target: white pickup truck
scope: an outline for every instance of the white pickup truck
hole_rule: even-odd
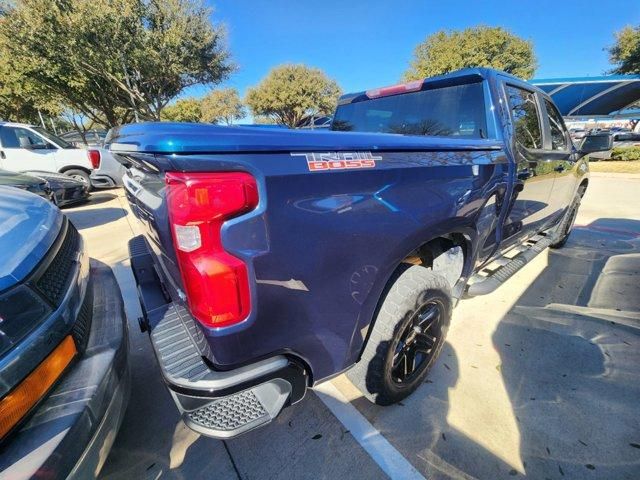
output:
[[[18,123],[0,122],[0,168],[6,170],[17,172],[37,170],[63,173],[84,183],[90,187],[103,188],[123,185],[121,179],[124,172],[123,168],[112,156],[109,151],[99,148],[77,148],[71,144],[51,134],[41,127]]]

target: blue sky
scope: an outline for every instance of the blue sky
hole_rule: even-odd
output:
[[[320,68],[337,81],[345,93],[396,83],[409,64],[415,46],[428,35],[442,29],[459,29],[479,24],[504,27],[522,37],[533,41],[539,66],[535,76],[539,78],[598,75],[610,68],[604,47],[613,43],[613,33],[628,24],[640,24],[640,2],[636,0],[580,1],[550,0],[522,1],[462,1],[374,0],[350,1],[325,0],[319,1],[297,0],[214,0],[207,3],[214,9],[212,20],[226,24],[228,47],[239,70],[223,85],[236,87],[243,96],[246,88],[259,82],[273,66],[288,62],[301,63]],[[204,89],[198,88],[188,94],[201,95]]]

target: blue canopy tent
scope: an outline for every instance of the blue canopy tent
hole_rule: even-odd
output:
[[[617,117],[640,118],[640,75],[610,75],[609,76],[551,79],[535,79],[530,81],[549,94],[565,117]]]

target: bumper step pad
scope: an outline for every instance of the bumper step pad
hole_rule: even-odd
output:
[[[183,413],[183,421],[192,429],[204,435],[220,439],[232,438],[266,424],[272,421],[279,413],[291,397],[292,386],[284,379],[272,379],[246,390],[216,399],[186,399],[179,394],[172,392],[176,400],[176,403]]]
[[[256,396],[252,391],[246,391],[239,394],[228,397],[214,402],[204,407],[189,413],[187,415],[191,421],[208,429],[227,431],[231,431],[268,416],[268,414],[264,407]]]

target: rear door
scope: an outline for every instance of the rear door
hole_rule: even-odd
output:
[[[7,126],[2,126],[0,129],[0,160],[2,168],[11,171],[17,172],[29,170],[57,171],[56,164],[57,147],[56,147],[32,130],[23,127]]]
[[[511,200],[512,206],[504,225],[504,247],[508,247],[540,231],[552,220],[554,211],[550,201],[555,175],[553,162],[548,159],[544,147],[544,125],[539,96],[524,84],[513,82],[509,79],[503,85],[510,113],[512,137],[512,150],[515,158],[517,175],[514,196]]]

